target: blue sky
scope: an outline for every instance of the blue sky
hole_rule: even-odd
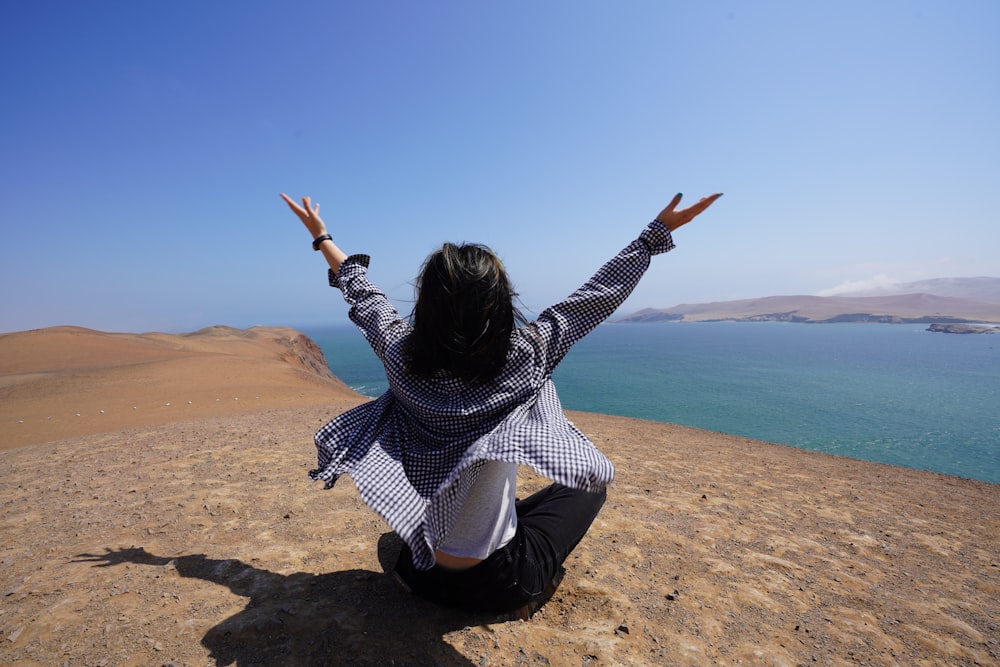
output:
[[[727,194],[704,217],[676,234],[678,250],[659,258],[623,310],[778,294],[829,293],[844,285],[953,276],[1000,275],[1000,77],[1000,2],[986,1],[657,2],[51,2],[5,3],[0,12],[0,189],[2,332],[70,323],[110,331],[187,331],[210,325],[308,325],[345,320],[343,301],[325,285],[325,266],[278,193],[318,199],[333,236],[346,251],[372,254],[371,276],[408,313],[412,280],[426,254],[446,240],[486,242],[503,258],[528,310],[537,311],[571,291],[624,244],[679,190],[692,200],[719,189]]]

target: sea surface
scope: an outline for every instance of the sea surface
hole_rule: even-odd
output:
[[[756,323],[671,323],[603,324],[574,347],[553,376],[565,408],[668,422],[853,457],[1000,483],[1000,335],[958,335],[926,332],[926,325]],[[347,323],[326,328],[302,327],[322,349],[333,372],[355,390],[375,397],[387,389],[384,372],[359,332]]]

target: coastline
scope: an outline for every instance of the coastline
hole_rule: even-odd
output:
[[[269,363],[278,346],[243,344],[249,358],[259,359],[251,378],[266,390],[256,404],[215,414],[143,411],[157,420],[43,441],[0,452],[0,525],[5,536],[0,565],[6,604],[0,618],[0,663],[168,664],[310,664],[333,659],[365,664],[609,664],[991,664],[1000,660],[996,629],[1000,621],[1000,486],[639,419],[575,412],[568,415],[615,462],[618,472],[607,503],[592,530],[567,562],[567,575],[553,599],[529,622],[473,617],[424,603],[400,590],[379,561],[392,549],[385,524],[366,508],[347,478],[328,493],[305,478],[316,457],[310,436],[326,419],[366,399],[335,383]],[[244,390],[217,348],[181,354],[154,366],[193,391]],[[160,388],[141,381],[149,364],[131,364],[103,388],[126,388],[132,400]],[[518,480],[524,494],[545,482],[525,470]],[[106,377],[91,363],[84,377]],[[239,340],[224,338],[226,352]]]
[[[937,336],[915,325],[866,324],[718,323],[606,324],[577,344],[553,375],[564,408],[678,424],[863,459],[1000,483],[1000,445],[991,416],[1000,397],[1000,362],[990,336]],[[345,382],[368,396],[378,396],[387,388],[383,368],[352,324],[308,330]]]

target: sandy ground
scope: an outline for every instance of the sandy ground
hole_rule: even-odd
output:
[[[842,458],[681,427],[584,413],[569,415],[616,463],[618,476],[595,526],[567,562],[567,575],[551,601],[527,622],[440,609],[404,592],[383,570],[398,547],[384,522],[365,508],[348,478],[328,492],[305,477],[315,460],[312,433],[330,417],[364,399],[314,368],[316,350],[288,329],[210,330],[189,336],[110,334],[64,328],[0,336],[0,463],[0,664],[37,665],[749,665],[1000,665],[1000,486]],[[522,495],[545,483],[525,470]]]
[[[0,335],[0,450],[124,428],[165,424],[196,417],[245,414],[267,408],[328,403],[332,397],[357,397],[330,372],[318,347],[309,338],[292,329],[271,327],[242,330],[215,326],[186,335],[109,333],[74,327],[57,327]]]

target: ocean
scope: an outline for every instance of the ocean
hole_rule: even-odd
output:
[[[603,324],[574,347],[553,376],[565,408],[668,422],[852,457],[1000,483],[1000,335],[959,335],[926,332],[926,325],[755,323],[732,322]],[[322,349],[333,372],[358,392],[375,397],[387,388],[384,372],[358,331],[348,324],[302,328]]]

